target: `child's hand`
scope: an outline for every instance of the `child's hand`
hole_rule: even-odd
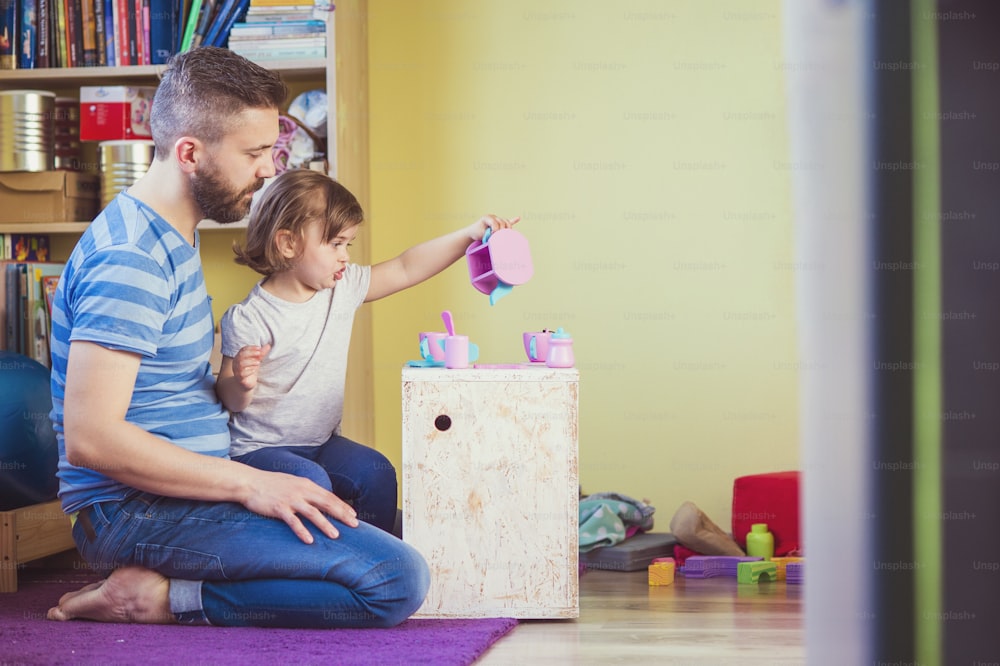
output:
[[[510,228],[520,220],[519,216],[508,220],[494,215],[486,215],[480,219],[468,228],[470,238],[475,241],[481,240],[488,228],[495,232],[501,229]]]
[[[245,390],[251,390],[255,388],[258,382],[258,372],[262,361],[270,351],[272,345],[268,344],[263,346],[244,346],[233,359],[233,374]]]

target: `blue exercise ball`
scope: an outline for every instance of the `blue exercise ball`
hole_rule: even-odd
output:
[[[58,495],[58,480],[56,476],[58,461],[58,444],[49,415],[52,406],[49,369],[36,361],[23,355],[0,350],[0,510],[8,510],[52,500]]]

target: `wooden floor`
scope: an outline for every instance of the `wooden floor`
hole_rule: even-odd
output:
[[[576,620],[525,620],[484,655],[476,665],[595,664],[619,663],[668,665],[805,664],[802,586],[780,582],[741,586],[732,578],[685,579],[678,574],[672,586],[648,587],[646,571],[624,572],[593,570],[580,578],[580,617]]]

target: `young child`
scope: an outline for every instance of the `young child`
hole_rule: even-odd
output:
[[[461,230],[416,245],[393,259],[371,266],[350,264],[348,250],[363,220],[362,207],[347,189],[321,172],[291,169],[278,177],[262,195],[249,220],[245,247],[236,247],[237,261],[264,275],[245,300],[227,311],[221,321],[223,361],[215,390],[230,413],[231,458],[257,468],[306,477],[352,504],[360,519],[391,532],[397,511],[396,470],[380,452],[340,436],[349,341],[355,312],[362,304],[385,297],[431,278],[461,258],[470,242],[481,239],[487,229],[500,230],[518,222],[489,215]]]

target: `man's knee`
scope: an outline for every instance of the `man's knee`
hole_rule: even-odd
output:
[[[379,603],[378,626],[387,627],[396,626],[410,617],[421,607],[429,590],[430,580],[429,568],[425,560],[417,551],[410,549],[409,555],[384,564],[393,570],[389,589],[392,590],[391,597]]]

